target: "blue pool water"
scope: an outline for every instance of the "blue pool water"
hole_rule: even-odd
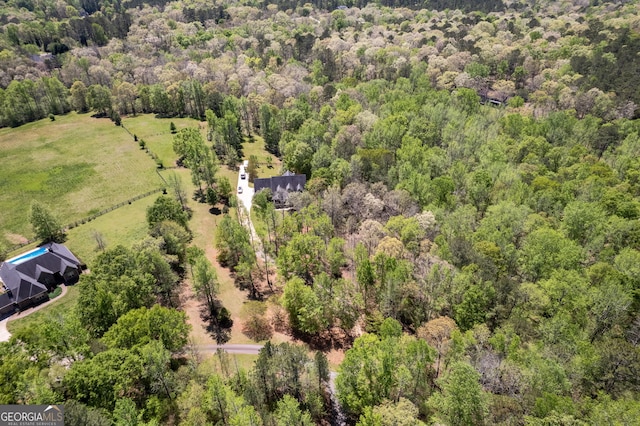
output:
[[[36,249],[23,254],[17,257],[7,260],[7,262],[16,265],[24,262],[28,260],[39,256],[47,252],[48,248],[44,247],[40,247]]]

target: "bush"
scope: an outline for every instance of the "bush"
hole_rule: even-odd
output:
[[[51,121],[55,121],[55,117],[54,114],[50,113],[48,116],[48,117],[50,120]]]
[[[245,323],[243,329],[243,333],[252,339],[256,341],[260,341],[269,340],[273,334],[273,330],[267,319],[263,315],[257,314],[252,314],[249,318]]]

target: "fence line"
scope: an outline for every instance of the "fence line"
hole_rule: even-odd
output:
[[[161,159],[151,150],[146,146],[146,142],[141,138],[136,135],[131,133],[122,123],[119,127],[122,127],[128,134],[134,138],[135,142],[137,138],[138,145],[139,144],[142,150],[143,148],[147,154],[154,160],[159,168],[163,169],[170,167],[165,167]],[[144,146],[140,143],[143,142]],[[155,135],[150,135],[153,136]]]
[[[159,188],[140,194],[127,200],[100,211],[94,214],[69,224],[62,228],[64,232],[65,232],[87,222],[89,222],[105,214],[129,204],[140,199],[145,198],[159,192],[165,192],[167,188]],[[37,239],[33,239],[22,243],[16,244],[7,249],[6,253],[10,253],[30,244],[37,242]]]
[[[74,222],[63,227],[63,231],[67,231],[87,222],[123,206],[158,192],[165,192],[167,188],[158,188],[125,201],[110,207],[90,216]],[[165,167],[157,155],[147,147],[145,142],[145,151],[157,164],[156,172],[166,186],[168,183],[158,170],[160,168],[170,170],[177,169],[177,166]],[[37,242],[37,239],[32,239],[22,243],[15,244],[7,249],[6,253],[10,253],[30,244]],[[126,131],[131,136],[135,139],[138,136],[133,134],[121,123],[120,127]],[[140,142],[143,139],[137,138]]]

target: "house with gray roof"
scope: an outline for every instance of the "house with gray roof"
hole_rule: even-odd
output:
[[[287,194],[291,192],[302,192],[306,184],[306,175],[302,174],[297,174],[287,171],[281,176],[276,176],[268,178],[254,178],[254,189],[256,193],[264,189],[270,189],[272,194],[273,200],[277,204],[283,204],[286,202]]]
[[[76,282],[84,266],[70,250],[63,245],[55,243],[49,243],[0,264],[0,280],[2,284],[0,288],[0,318],[9,315],[16,311],[22,310],[48,300],[48,292],[52,291],[59,284],[71,284]]]

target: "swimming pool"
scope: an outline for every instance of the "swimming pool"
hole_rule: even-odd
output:
[[[33,250],[8,260],[6,262],[16,265],[24,262],[31,259],[39,256],[49,251],[48,247],[40,247]]]

